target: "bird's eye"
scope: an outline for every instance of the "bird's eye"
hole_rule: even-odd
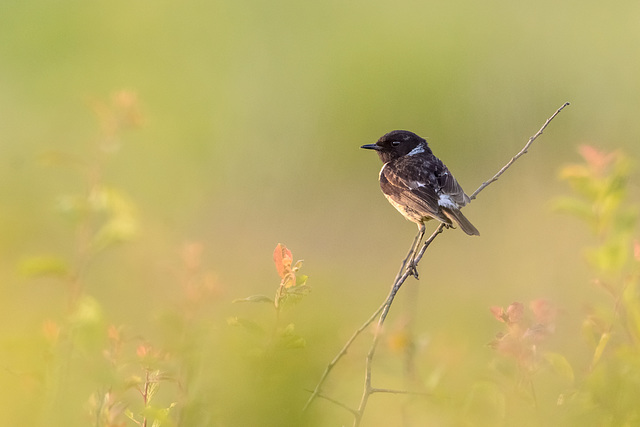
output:
[[[400,146],[400,141],[392,141],[391,144],[392,146],[397,147],[399,144]]]

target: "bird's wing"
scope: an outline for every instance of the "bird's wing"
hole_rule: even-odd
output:
[[[443,214],[438,203],[439,197],[433,184],[433,180],[425,170],[427,170],[420,161],[405,158],[400,162],[392,161],[384,165],[380,174],[380,182],[381,188],[384,194],[396,203],[405,207],[411,212],[414,212],[418,216],[426,217],[430,216],[446,223],[450,223],[450,219]]]
[[[436,168],[436,180],[440,189],[439,193],[447,195],[461,208],[471,201],[470,200],[461,187],[455,178],[441,161],[439,161],[441,167]]]

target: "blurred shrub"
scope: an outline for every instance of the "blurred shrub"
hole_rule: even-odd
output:
[[[583,253],[595,276],[593,284],[605,292],[606,297],[590,305],[583,323],[583,334],[592,351],[589,366],[575,367],[578,363],[561,354],[547,350],[547,338],[554,333],[557,311],[549,301],[540,299],[530,303],[530,316],[526,312],[523,304],[516,302],[506,308],[492,307],[492,314],[506,326],[491,343],[498,356],[493,366],[497,375],[494,383],[484,384],[483,395],[473,392],[469,395],[472,411],[467,414],[466,420],[477,420],[483,410],[492,414],[492,420],[509,425],[587,425],[607,426],[636,425],[640,422],[640,412],[636,398],[640,392],[640,244],[635,237],[638,219],[637,205],[629,200],[627,186],[631,173],[631,160],[620,151],[606,153],[589,146],[581,146],[582,163],[567,165],[560,170],[560,177],[570,185],[574,195],[555,200],[555,208],[587,224],[595,240]],[[517,391],[509,394],[508,389]]]
[[[603,290],[606,296],[591,307],[583,323],[583,334],[593,351],[589,367],[575,390],[569,391],[563,400],[571,415],[571,419],[591,425],[636,425],[640,423],[640,408],[637,404],[637,397],[640,392],[640,244],[635,236],[638,220],[638,205],[628,198],[628,184],[632,171],[630,159],[620,151],[604,152],[590,146],[581,146],[580,153],[583,158],[583,163],[565,166],[560,173],[561,178],[569,183],[575,194],[557,201],[556,207],[588,224],[596,242],[585,251],[585,256],[595,275],[594,285]]]

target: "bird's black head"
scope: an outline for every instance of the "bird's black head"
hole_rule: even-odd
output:
[[[430,154],[431,152],[426,140],[412,132],[404,130],[395,130],[384,135],[374,144],[363,145],[361,148],[376,150],[383,163],[387,162],[406,155],[413,153],[417,154],[422,153]]]

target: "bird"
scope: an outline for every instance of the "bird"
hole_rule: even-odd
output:
[[[364,145],[360,148],[376,151],[383,164],[379,174],[379,181],[382,192],[391,204],[408,220],[418,224],[419,233],[414,242],[414,251],[424,234],[426,221],[434,219],[449,227],[459,226],[462,231],[471,236],[480,234],[476,227],[463,215],[460,209],[470,202],[470,198],[463,190],[453,175],[442,161],[434,155],[425,139],[412,132],[405,130],[394,130],[384,135],[374,144]]]

